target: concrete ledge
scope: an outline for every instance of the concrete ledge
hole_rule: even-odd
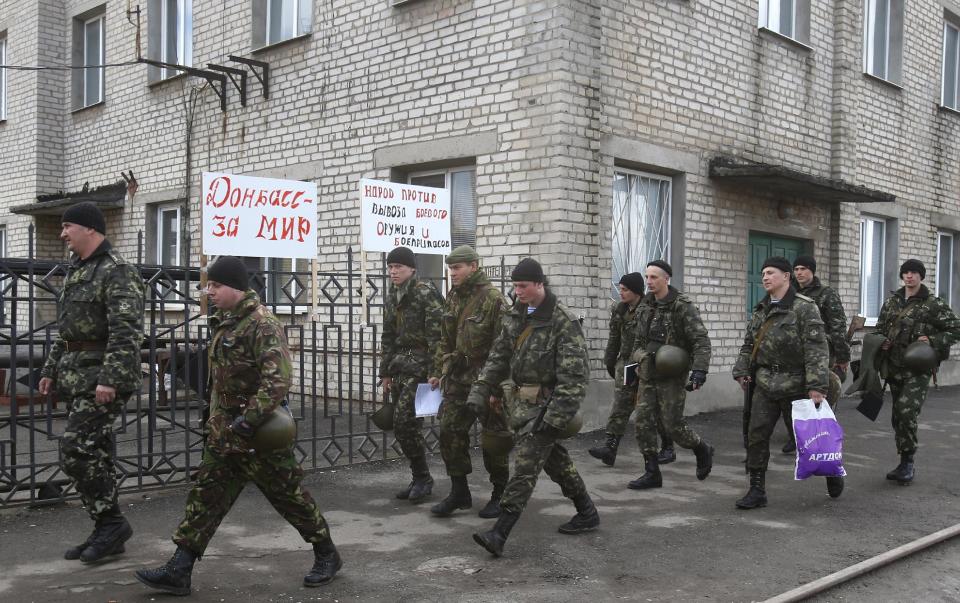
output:
[[[469,158],[496,153],[498,149],[498,136],[496,131],[490,131],[467,135],[398,145],[377,149],[373,155],[373,167],[377,169],[409,165],[426,164],[439,161]]]
[[[643,141],[614,136],[603,136],[600,141],[600,149],[603,154],[625,161],[672,172],[698,173],[700,169],[700,157],[699,153],[680,150]]]

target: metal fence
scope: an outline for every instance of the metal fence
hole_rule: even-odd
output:
[[[381,256],[377,270],[366,272],[367,304],[362,301],[359,255],[348,249],[345,271],[319,271],[316,317],[311,315],[311,275],[304,271],[263,269],[252,272],[251,285],[283,323],[295,360],[293,385],[288,401],[299,426],[295,453],[307,471],[400,456],[400,448],[391,434],[377,430],[368,417],[383,400],[378,381],[379,322],[388,281]],[[200,311],[198,268],[149,265],[143,263],[143,239],[140,235],[136,263],[146,286],[144,341],[141,352],[143,385],[130,399],[114,426],[115,466],[121,492],[143,491],[188,481],[201,460],[208,326]],[[39,371],[56,335],[56,301],[66,273],[67,261],[33,258],[33,232],[31,228],[27,259],[0,258],[0,507],[55,502],[77,496],[60,467],[59,441],[67,421],[68,401],[38,394]],[[437,449],[437,424],[430,418],[424,422],[424,434],[430,451]],[[503,259],[486,272],[505,288]]]

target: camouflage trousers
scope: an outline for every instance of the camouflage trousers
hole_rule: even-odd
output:
[[[448,476],[464,476],[472,473],[472,464],[470,454],[470,431],[478,417],[467,407],[465,396],[461,399],[444,397],[440,418],[440,431],[439,440],[441,456],[445,464]],[[509,479],[509,455],[495,455],[482,449],[483,463],[489,475],[489,480],[495,487],[503,488]]]
[[[751,409],[748,436],[747,459],[747,468],[751,470],[766,470],[770,455],[770,440],[781,414],[789,416],[792,409],[792,401],[805,398],[805,394],[775,397],[759,388],[755,388],[751,401]]]
[[[426,378],[421,375],[402,375],[394,378],[390,393],[395,406],[394,415],[394,435],[406,459],[412,459],[425,456],[426,452],[425,441],[422,434],[423,420],[416,417],[415,400],[417,385],[426,382]]]
[[[568,498],[573,498],[586,492],[586,488],[567,450],[562,446],[551,430],[525,434],[519,437],[515,447],[514,471],[501,498],[501,506],[504,511],[517,514],[522,513],[534,490],[541,470],[545,471],[554,482],[560,485],[563,495]]]
[[[220,524],[248,482],[252,481],[272,505],[300,534],[307,543],[325,543],[331,541],[327,523],[309,492],[302,487],[303,471],[290,449],[261,454],[219,454],[208,447],[204,451],[203,459],[197,475],[197,479],[187,498],[185,516],[173,536],[174,543],[187,548],[198,555],[202,555]]]
[[[684,416],[685,394],[685,379],[660,380],[644,379],[639,383],[636,404],[637,413],[636,420],[636,436],[639,448],[644,456],[657,455],[657,429],[661,429],[668,437],[664,441],[672,441],[682,447],[690,449],[700,443],[701,437],[688,426]]]
[[[618,436],[624,436],[631,415],[637,406],[636,396],[637,388],[619,385],[615,385],[614,399],[606,429],[606,433]],[[673,443],[658,415],[656,425],[657,433],[661,439],[663,447],[672,447]],[[617,383],[623,383],[621,378]]]
[[[929,387],[930,375],[905,372],[890,377],[887,382],[890,386],[893,401],[892,414],[892,422],[898,454],[915,454],[918,444],[918,419]]]
[[[113,423],[131,395],[119,395],[112,403],[98,404],[92,394],[73,398],[70,405],[65,432],[60,442],[61,459],[63,471],[74,481],[75,487],[87,512],[94,521],[108,513],[116,513],[118,496],[113,459],[114,450],[113,437]]]

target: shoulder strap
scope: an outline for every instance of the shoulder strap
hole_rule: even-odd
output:
[[[764,338],[773,322],[768,316],[759,330],[754,343],[751,354],[751,365],[754,363],[759,350],[759,348]]]
[[[481,303],[486,292],[490,287],[489,285],[479,285],[476,289],[474,294],[462,311],[458,320],[458,331],[462,330],[464,324],[466,320],[478,307]]]
[[[514,345],[514,350],[517,351],[531,334],[533,330],[533,324],[528,324],[524,330],[520,334],[517,338]]]

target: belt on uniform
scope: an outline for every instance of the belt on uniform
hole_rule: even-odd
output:
[[[106,348],[106,342],[102,341],[64,341],[66,352],[91,351],[104,351]]]

